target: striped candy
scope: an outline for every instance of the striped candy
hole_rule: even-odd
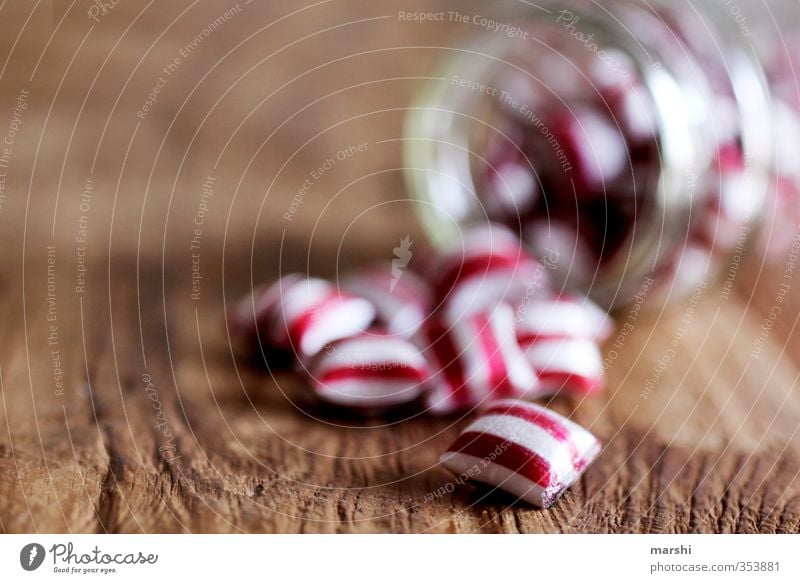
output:
[[[553,119],[552,130],[573,166],[572,179],[575,183],[575,193],[579,198],[594,197],[606,197],[606,187],[628,167],[628,152],[625,139],[616,121],[604,111],[587,107],[576,107],[568,110],[560,110]],[[552,146],[546,140],[542,140],[540,154],[553,156]],[[570,181],[564,179],[566,175],[562,174],[560,188],[569,188],[570,199],[573,191],[570,187]]]
[[[424,281],[408,269],[394,269],[391,263],[380,263],[361,269],[347,276],[343,281],[343,288],[370,301],[376,308],[378,321],[391,333],[410,338],[416,333],[431,310],[432,293]]]
[[[506,305],[501,305],[491,312],[484,312],[461,318],[448,326],[444,320],[436,319],[423,326],[418,343],[422,348],[434,372],[431,382],[432,391],[427,395],[427,406],[430,413],[442,415],[464,411],[500,398],[537,396],[538,382],[530,365],[526,360],[515,337],[512,309]]]
[[[273,305],[278,303],[280,295],[278,283],[259,286],[239,302],[234,308],[229,319],[229,323],[232,333],[236,336],[249,341],[255,338],[266,325],[266,318]],[[302,277],[296,273],[283,277],[283,286],[298,280]]]
[[[309,363],[308,370],[317,397],[323,401],[336,405],[362,410],[369,409],[382,409],[410,402],[419,397],[429,376],[428,367],[421,353],[410,341],[381,331],[375,330],[337,341],[328,346]]]
[[[597,345],[591,340],[564,338],[560,339],[544,339],[535,341],[525,348],[525,354],[539,379],[541,394],[553,394],[561,392],[582,396],[600,392],[604,387],[604,375],[602,355]]]
[[[564,293],[559,295],[553,295],[528,303],[520,304],[517,310],[517,338],[523,348],[539,340],[547,340],[568,338],[588,340],[601,343],[609,339],[614,329],[612,320],[606,312],[586,297]]]
[[[302,277],[296,273],[284,277],[270,286],[260,288],[240,304],[234,315],[234,329],[245,335],[258,336],[268,348],[282,350],[292,350],[301,357],[309,357],[319,352],[328,343],[361,332],[367,328],[375,317],[375,309],[367,300],[340,292],[331,284],[321,279]]]
[[[486,149],[486,159],[487,169],[481,185],[481,197],[487,214],[492,220],[511,221],[532,210],[539,198],[539,185],[531,163],[526,158],[521,144],[523,137],[519,129],[512,126],[502,132],[499,128],[490,134]]]
[[[513,219],[531,210],[538,199],[538,186],[535,174],[524,160],[514,160],[500,163],[493,168],[487,178],[484,204],[490,217],[502,220]]]
[[[290,368],[294,357],[287,348],[278,346],[273,342],[269,333],[270,323],[269,315],[273,306],[279,302],[280,296],[278,283],[262,285],[239,301],[228,317],[228,324],[232,339],[237,350],[250,357],[262,357],[271,370]],[[284,285],[301,279],[300,275],[295,274],[284,277]]]
[[[437,301],[444,304],[446,315],[451,319],[492,309],[502,302],[514,303],[548,285],[546,268],[523,249],[520,240],[508,229],[493,224],[475,228],[465,234],[462,247],[443,256],[436,264],[436,273],[432,274],[436,282],[435,293]]]
[[[454,474],[504,490],[533,505],[545,508],[549,506],[571,485],[578,479],[600,451],[601,443],[588,431],[558,414],[533,404],[507,400],[495,403],[478,417],[458,438],[439,459],[442,465]]]
[[[587,299],[576,295],[563,294],[559,296],[552,296],[530,304],[521,306],[517,311],[517,339],[540,382],[541,392],[551,394],[561,391],[582,396],[600,391],[604,387],[602,355],[597,344],[608,339],[613,332],[613,325],[607,313]]]

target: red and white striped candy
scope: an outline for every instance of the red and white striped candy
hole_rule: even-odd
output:
[[[317,354],[327,343],[362,332],[370,325],[375,316],[375,309],[367,300],[340,292],[327,281],[316,278],[305,278],[295,273],[284,277],[270,286],[260,289],[241,303],[234,316],[235,325],[244,331],[257,331],[262,342],[273,348],[296,351],[302,358]]]
[[[649,139],[654,139],[659,129],[655,111],[647,91],[639,84],[627,90],[620,96],[619,111],[615,113],[616,119],[632,140],[638,142]]]
[[[394,270],[391,263],[383,263],[367,267],[348,275],[343,282],[343,287],[349,291],[372,302],[376,309],[379,323],[385,326],[390,333],[409,338],[416,333],[431,310],[432,292],[424,281],[408,269]]]
[[[241,300],[237,304],[228,316],[228,324],[232,339],[238,350],[247,355],[263,359],[270,369],[280,369],[289,368],[293,361],[293,356],[288,348],[284,346],[277,346],[269,333],[271,325],[271,314],[273,309],[280,301],[280,290],[277,283],[260,286]],[[282,280],[284,286],[291,282],[301,280],[302,276],[293,273]]]
[[[545,394],[566,393],[582,396],[599,393],[604,387],[604,375],[602,354],[594,341],[583,338],[556,338],[535,340],[524,348],[526,357],[537,375],[541,393]]]
[[[309,363],[308,370],[317,396],[325,402],[355,409],[381,409],[414,401],[422,393],[429,375],[428,366],[419,349],[408,340],[377,331],[371,331],[337,341],[328,346]]]
[[[501,220],[512,219],[526,213],[532,209],[538,199],[538,185],[536,177],[529,164],[522,159],[501,162],[492,168],[487,177],[483,199],[488,215]]]
[[[517,323],[517,338],[523,349],[538,340],[569,339],[582,339],[602,343],[610,338],[614,330],[614,324],[608,313],[587,298],[572,294],[563,293],[520,304],[516,311]]]
[[[495,403],[478,417],[440,457],[442,465],[453,473],[506,491],[529,503],[539,507],[548,507],[570,486],[579,479],[587,467],[598,455],[602,445],[590,432],[556,413],[534,404],[508,400]]]
[[[487,170],[480,188],[480,195],[489,217],[493,220],[505,221],[514,219],[532,210],[539,197],[539,185],[531,163],[527,160],[521,148],[522,137],[513,128],[506,134],[492,133],[489,138],[486,149]]]
[[[446,315],[453,320],[462,316],[492,309],[503,302],[514,303],[548,285],[548,275],[544,266],[523,249],[520,241],[509,229],[493,224],[471,229],[464,237],[462,248],[444,255],[437,264],[435,292],[436,299],[445,306]]]
[[[603,368],[602,355],[596,343],[609,339],[615,327],[607,313],[586,298],[568,294],[561,294],[520,306],[517,311],[517,339],[538,377],[542,392],[555,393],[561,391],[582,395],[594,393],[603,388]]]
[[[267,317],[274,306],[280,302],[280,291],[278,283],[272,284],[261,285],[241,300],[234,308],[229,319],[230,328],[233,334],[248,341],[255,340],[256,336],[267,327]],[[279,280],[284,287],[303,278],[298,274],[290,274]]]
[[[614,123],[619,125],[627,138],[634,142],[638,142],[655,137],[658,127],[653,105],[648,93],[644,86],[633,62],[624,52],[611,49],[607,60],[594,60],[589,66],[589,72],[593,82],[600,94],[596,106],[601,110],[608,109]]]
[[[497,399],[512,397],[533,397],[538,395],[538,381],[517,342],[514,330],[513,311],[508,305],[500,305],[492,312],[484,312],[460,318],[449,326],[439,319],[428,322],[423,328],[418,341],[434,372],[431,382],[432,391],[427,395],[427,406],[433,414],[448,414],[468,410]]]
[[[586,107],[565,111],[554,121],[553,132],[573,165],[575,181],[576,195],[581,198],[586,197],[605,197],[607,186],[628,167],[628,152],[624,137],[615,123],[601,111]],[[546,148],[546,140],[541,147]],[[569,182],[563,185],[569,188]]]

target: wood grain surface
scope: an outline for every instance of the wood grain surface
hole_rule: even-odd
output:
[[[288,376],[271,376],[236,357],[223,324],[225,307],[256,283],[293,269],[329,276],[370,259],[390,259],[398,239],[409,234],[419,247],[424,239],[404,190],[401,153],[403,112],[421,79],[433,75],[435,62],[475,31],[466,24],[405,22],[398,11],[475,10],[481,3],[330,1],[121,2],[93,21],[90,2],[0,3],[0,139],[12,135],[0,198],[0,532],[449,532],[800,532],[800,389],[800,342],[794,337],[800,308],[791,256],[769,267],[753,254],[722,284],[713,282],[665,310],[651,305],[619,313],[622,332],[605,347],[609,392],[600,398],[550,404],[601,437],[606,445],[598,461],[551,510],[539,511],[470,486],[447,488],[450,478],[436,463],[439,453],[470,419],[405,418],[360,420],[318,411],[301,399],[307,387]],[[361,143],[364,151],[339,159],[317,179],[310,174],[338,153]],[[289,221],[285,216],[306,179],[313,181]],[[142,111],[161,76],[161,87],[150,109]],[[203,277],[193,290],[193,265]]]

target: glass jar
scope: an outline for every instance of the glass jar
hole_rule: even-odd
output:
[[[796,205],[800,156],[800,102],[797,85],[786,76],[792,62],[786,36],[765,32],[762,14],[748,14],[728,0],[686,2],[615,0],[603,3],[564,0],[539,4],[509,0],[473,20],[483,31],[464,46],[449,50],[439,75],[422,88],[408,115],[406,133],[407,178],[429,237],[438,245],[458,245],[461,227],[490,220],[510,226],[547,265],[560,285],[582,291],[610,308],[632,302],[647,281],[665,297],[684,294],[722,269],[732,256],[738,256],[766,217],[788,219],[781,206]]]

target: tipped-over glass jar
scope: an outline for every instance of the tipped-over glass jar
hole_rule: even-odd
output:
[[[440,245],[458,245],[460,227],[489,220],[512,227],[553,272],[556,282],[583,291],[610,308],[632,302],[646,281],[665,296],[682,295],[718,271],[761,229],[760,239],[791,243],[794,234],[800,170],[800,87],[792,68],[794,50],[800,54],[800,39],[776,29],[781,1],[752,15],[727,0],[667,1],[612,0],[601,4],[583,0],[533,3],[509,0],[489,16],[475,15],[496,24],[463,47],[451,49],[437,80],[426,83],[409,113],[406,136],[408,179],[429,236]]]

